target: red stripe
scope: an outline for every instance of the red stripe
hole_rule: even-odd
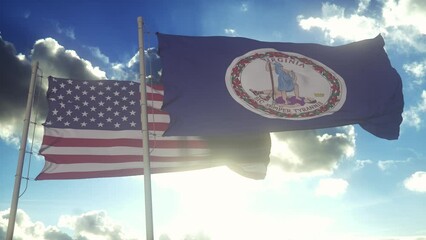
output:
[[[48,136],[44,136],[42,145],[48,146],[61,147],[110,147],[119,146],[138,147],[142,147],[142,139],[95,139],[73,138],[64,138]],[[184,140],[150,140],[149,143],[151,148],[159,148],[163,149],[172,148],[195,148],[200,149],[207,148],[207,143],[202,140]]]
[[[157,114],[168,115],[168,113],[166,113],[166,112],[159,109],[154,108],[150,107],[147,108],[147,113],[150,114]]]
[[[147,101],[161,101],[162,103],[163,99],[163,95],[162,95],[158,93],[153,93],[147,92]]]
[[[131,169],[124,169],[103,171],[83,172],[76,172],[54,173],[42,173],[37,176],[35,180],[43,180],[66,179],[77,179],[90,178],[113,177],[120,177],[140,175],[144,174],[143,168],[135,168]],[[151,173],[155,174],[162,173],[178,172],[195,170],[209,168],[214,167],[219,165],[212,164],[208,164],[210,165],[192,167],[180,168],[155,168],[151,169]]]
[[[148,130],[155,131],[166,131],[169,125],[169,123],[153,122],[148,122]]]
[[[127,155],[114,156],[108,155],[68,155],[46,154],[46,155],[42,154],[45,158],[45,160],[53,163],[60,164],[90,163],[117,163],[134,162],[143,161],[143,156]],[[150,156],[150,161],[155,162],[179,162],[198,161],[202,162],[208,159],[207,157],[185,156],[172,157],[168,157]]]
[[[164,91],[164,86],[162,85],[149,85],[149,84],[147,85],[154,89],[160,91]]]

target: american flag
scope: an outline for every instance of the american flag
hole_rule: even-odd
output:
[[[44,126],[44,134],[40,153],[45,159],[45,165],[41,173],[37,176],[36,180],[53,179],[72,179],[106,177],[127,176],[143,174],[143,158],[139,83],[128,81],[102,80],[78,80],[49,77],[49,87],[47,93],[49,109]],[[197,137],[162,137],[163,133],[167,128],[170,121],[168,114],[160,110],[163,99],[163,89],[161,85],[147,86],[149,142],[150,146],[151,173],[182,171],[205,168],[216,166],[221,163],[212,160],[206,141]]]

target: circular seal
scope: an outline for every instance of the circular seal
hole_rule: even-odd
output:
[[[227,69],[225,78],[227,89],[234,100],[249,110],[262,116],[269,118],[275,118],[293,120],[302,120],[316,118],[334,113],[342,107],[346,99],[346,86],[343,78],[336,73],[330,68],[320,62],[297,53],[276,51],[275,49],[256,49],[234,59]]]

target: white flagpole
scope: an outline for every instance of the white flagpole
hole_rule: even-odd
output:
[[[16,218],[18,202],[22,175],[24,161],[26,149],[27,140],[32,108],[37,75],[38,65],[38,61],[32,67],[32,73],[28,95],[27,102],[24,119],[24,124],[19,152],[17,168],[15,178],[14,189],[12,197],[11,206],[10,210],[6,240],[12,240],[13,236]]]
[[[140,66],[140,84],[141,106],[141,116],[143,140],[143,150],[144,172],[144,181],[145,203],[146,232],[147,240],[154,240],[153,225],[152,199],[151,188],[151,176],[150,161],[149,157],[150,153],[149,148],[149,139],[148,124],[147,105],[146,90],[145,79],[146,75],[145,71],[144,50],[143,23],[142,17],[137,17],[138,25],[139,54]]]

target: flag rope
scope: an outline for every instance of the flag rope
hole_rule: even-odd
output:
[[[31,155],[29,155],[27,170],[26,177],[21,176],[21,178],[25,180],[25,186],[22,192],[18,197],[19,198],[20,198],[24,195],[28,188],[29,184],[30,176],[29,178],[30,172],[32,159],[34,152],[33,150],[34,146],[35,131],[37,126],[37,120],[39,112],[39,101],[41,93],[41,84],[39,87],[38,84],[39,82],[42,83],[44,78],[42,69],[38,67],[37,70],[41,72],[41,75],[36,75],[34,101],[32,111],[33,111],[35,106],[34,117],[34,121],[29,121],[32,126],[32,134],[31,139],[30,150],[25,152]],[[41,79],[38,82],[37,77]],[[30,179],[34,181],[34,178]]]

